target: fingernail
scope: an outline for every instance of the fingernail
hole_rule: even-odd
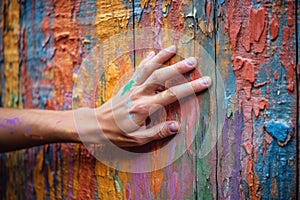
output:
[[[211,82],[211,78],[207,76],[203,77],[200,79],[200,84],[204,86],[210,86],[212,81]]]
[[[171,53],[175,53],[176,51],[176,46],[174,45],[167,47],[165,50]]]
[[[195,65],[197,61],[196,58],[192,57],[185,59],[185,62],[186,66],[194,66]]]
[[[150,58],[156,54],[154,53],[156,52],[152,51],[146,56],[146,58]]]
[[[171,123],[169,123],[168,126],[169,132],[174,134],[178,132],[178,129],[175,123],[173,122]]]

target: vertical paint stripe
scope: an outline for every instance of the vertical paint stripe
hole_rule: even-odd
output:
[[[19,95],[19,60],[18,45],[20,28],[19,25],[19,17],[20,19],[19,12],[20,12],[19,8],[19,4],[17,0],[10,1],[6,0],[3,3],[4,13],[5,11],[3,22],[4,23],[3,30],[3,40],[4,68],[5,84],[4,103],[4,107],[15,107],[15,108],[19,107],[21,99]]]

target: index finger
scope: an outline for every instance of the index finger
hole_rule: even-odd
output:
[[[142,84],[155,70],[161,67],[161,65],[167,61],[174,56],[177,50],[176,46],[174,45],[173,45],[162,50],[156,55],[150,59],[146,62],[141,65],[136,72],[133,78],[135,79],[135,84],[138,85]]]

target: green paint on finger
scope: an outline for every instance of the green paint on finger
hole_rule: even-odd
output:
[[[134,80],[130,80],[124,87],[122,92],[121,95],[122,96],[124,96],[125,93],[130,90],[135,82]]]

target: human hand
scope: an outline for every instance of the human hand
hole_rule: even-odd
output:
[[[143,60],[131,78],[123,88],[111,99],[100,107],[94,110],[99,125],[102,133],[112,142],[121,147],[141,146],[151,141],[161,139],[176,134],[179,130],[180,124],[176,121],[167,121],[154,126],[150,128],[146,128],[145,120],[163,106],[166,106],[182,98],[207,89],[211,84],[211,79],[208,77],[204,77],[188,82],[183,83],[166,89],[157,93],[165,84],[165,82],[173,79],[196,68],[197,64],[197,60],[193,57],[189,58],[167,67],[160,67],[176,54],[176,46],[171,46],[159,52],[156,56],[153,51]],[[102,143],[99,139],[99,134],[91,134],[84,132],[80,135],[82,142],[93,143]]]

